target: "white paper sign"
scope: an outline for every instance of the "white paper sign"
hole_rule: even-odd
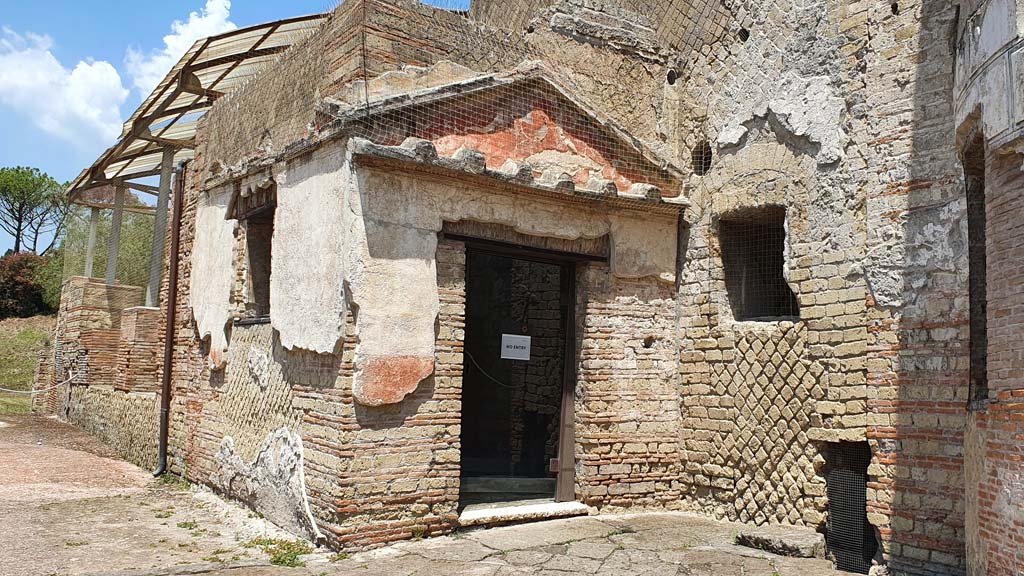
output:
[[[531,337],[527,336],[506,334],[502,334],[501,347],[501,359],[528,361],[530,358]]]

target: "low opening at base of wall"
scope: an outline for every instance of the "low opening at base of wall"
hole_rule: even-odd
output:
[[[826,444],[824,451],[827,463],[826,477],[828,504],[828,516],[826,543],[829,557],[835,562],[837,569],[853,573],[868,574],[879,548],[875,530],[867,518],[867,472],[871,459],[871,451],[867,442],[841,442]]]

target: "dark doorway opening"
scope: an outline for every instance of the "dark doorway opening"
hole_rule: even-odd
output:
[[[868,574],[878,549],[878,543],[874,529],[867,520],[867,471],[871,458],[870,446],[865,442],[830,443],[826,449],[827,469],[828,522],[826,540],[829,555],[834,559],[837,569],[855,573]]]
[[[466,244],[466,318],[462,399],[460,506],[545,500],[575,501],[572,421],[575,343],[574,324],[575,261],[548,253],[483,242]]]

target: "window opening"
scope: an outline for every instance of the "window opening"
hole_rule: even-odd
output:
[[[785,209],[781,207],[766,207],[729,216],[719,221],[719,236],[727,290],[734,318],[743,321],[767,321],[799,318],[799,307],[797,299],[784,276],[786,235],[785,224]]]
[[[709,141],[700,141],[691,153],[691,167],[694,173],[700,176],[706,175],[710,170],[712,166],[713,156],[713,151]]]
[[[232,215],[244,225],[246,244],[246,268],[247,272],[245,301],[246,315],[252,319],[270,318],[270,288],[272,241],[276,203],[276,185],[270,182],[262,187],[255,187],[246,195],[238,194],[233,205]]]

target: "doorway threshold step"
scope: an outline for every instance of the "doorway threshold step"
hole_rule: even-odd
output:
[[[500,505],[488,504],[468,506],[461,513],[459,519],[460,526],[464,527],[527,522],[588,515],[590,510],[586,505],[578,502],[569,502],[537,501],[532,501],[504,503]]]

